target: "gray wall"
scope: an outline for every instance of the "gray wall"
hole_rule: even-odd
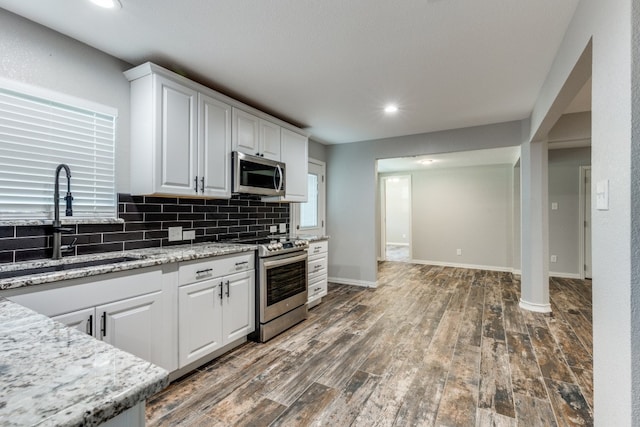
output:
[[[511,270],[512,260],[512,198],[513,194],[512,165],[492,165],[486,166],[440,169],[413,172],[413,259],[421,261],[433,261],[437,263],[445,263],[474,265],[507,270]],[[462,256],[456,255],[456,249],[462,249]]]
[[[640,144],[640,136],[631,129],[637,129],[640,113],[631,107],[631,99],[637,100],[640,87],[631,83],[637,83],[637,76],[632,80],[631,53],[637,54],[640,26],[636,0],[581,0],[541,90],[532,115],[531,135],[536,134],[553,108],[571,101],[562,98],[563,89],[585,49],[592,43],[592,112],[592,183],[609,180],[609,210],[593,210],[593,338],[595,425],[638,426],[640,421],[640,340],[640,298],[638,294],[638,268],[631,269],[638,261],[637,252],[631,257],[631,249],[640,247],[640,227],[632,227],[632,204],[639,203],[640,193],[636,190],[640,184],[639,174],[632,175],[632,160],[635,169],[640,159],[631,156],[632,150]],[[635,12],[630,19],[632,6]]]
[[[308,154],[309,158],[310,158],[326,162],[327,155],[326,154],[326,146],[322,144],[311,139],[309,139],[308,148]]]
[[[346,144],[327,146],[328,171],[327,176],[327,191],[328,233],[332,238],[331,250],[329,254],[329,276],[335,280],[372,286],[376,283],[377,271],[376,257],[379,238],[379,221],[376,217],[378,198],[377,200],[376,159],[442,153],[519,145],[521,140],[521,121],[511,122],[446,131]]]
[[[0,51],[2,55],[0,62],[0,77],[18,81],[91,101],[116,108],[118,112],[116,142],[116,186],[118,192],[128,192],[130,171],[129,150],[129,128],[130,116],[129,83],[122,73],[131,65],[65,36],[13,14],[0,8]]]
[[[572,275],[579,275],[581,271],[579,260],[581,251],[580,242],[580,234],[583,230],[579,221],[580,213],[579,197],[580,179],[579,166],[589,166],[591,162],[591,148],[586,148],[573,149],[549,150],[549,207],[554,202],[558,203],[558,210],[549,210],[549,255],[557,255],[557,263],[550,263],[550,272],[564,273]]]

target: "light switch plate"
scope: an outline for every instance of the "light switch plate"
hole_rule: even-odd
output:
[[[551,205],[551,210],[558,210],[558,203],[556,202],[552,202]]]
[[[182,240],[183,237],[182,232],[182,228],[181,226],[179,227],[169,227],[168,230],[168,240],[171,241],[178,241]]]
[[[187,231],[184,231],[182,235],[184,241],[185,240],[191,240],[195,239],[195,230],[191,230]]]
[[[603,180],[596,183],[596,210],[609,210],[609,180]]]
[[[282,233],[286,233],[287,229],[286,223],[282,223],[280,224],[279,225],[279,232]]]

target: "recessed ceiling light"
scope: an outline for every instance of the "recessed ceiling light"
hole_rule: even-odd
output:
[[[420,164],[424,165],[428,165],[434,162],[434,160],[432,159],[421,159],[417,161]]]
[[[389,104],[384,108],[384,112],[388,114],[390,114],[394,113],[398,111],[398,107],[397,106],[393,104]]]
[[[119,8],[123,7],[122,6],[119,0],[89,0],[93,3],[101,7],[109,9]]]

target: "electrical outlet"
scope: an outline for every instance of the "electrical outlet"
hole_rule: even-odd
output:
[[[286,233],[287,229],[287,227],[286,223],[283,223],[279,224],[279,232],[282,233]]]
[[[551,255],[550,260],[552,263],[556,263],[557,261],[557,256],[555,255]]]
[[[457,249],[456,252],[457,256],[461,256],[462,254],[462,249]]]
[[[552,202],[551,205],[551,210],[558,210],[558,203],[556,202]]]
[[[195,230],[191,230],[187,231],[182,232],[182,236],[183,240],[191,240],[195,239]]]
[[[168,240],[171,241],[178,241],[182,240],[183,237],[182,232],[182,228],[181,226],[179,227],[169,227],[168,230]]]
[[[277,233],[277,231],[278,227],[275,225],[273,225],[269,227],[269,231],[272,233]]]

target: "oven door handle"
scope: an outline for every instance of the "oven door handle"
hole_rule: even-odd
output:
[[[281,259],[271,261],[265,260],[263,266],[268,269],[300,261],[307,259],[307,254],[303,252],[303,254],[293,257],[279,258]]]

